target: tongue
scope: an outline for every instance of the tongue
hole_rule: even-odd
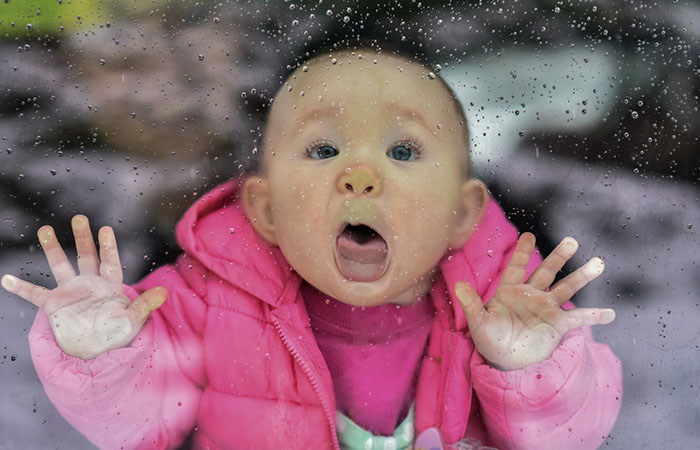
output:
[[[340,272],[347,278],[354,281],[373,281],[381,277],[386,268],[387,256],[388,251],[386,242],[379,236],[375,236],[364,242],[360,243],[353,239],[350,234],[344,232],[337,238],[337,261]]]
[[[358,263],[380,263],[385,259],[387,252],[387,246],[385,241],[379,236],[375,236],[361,244],[356,241],[346,233],[342,233],[338,238],[337,243],[340,254],[346,258]]]

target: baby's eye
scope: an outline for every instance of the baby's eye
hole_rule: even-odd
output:
[[[409,147],[405,145],[397,145],[387,151],[387,156],[393,159],[400,161],[407,161],[416,159],[418,157],[418,153]]]
[[[326,159],[331,158],[339,154],[338,150],[333,147],[329,145],[323,145],[318,147],[310,149],[308,152],[309,157],[316,159]]]

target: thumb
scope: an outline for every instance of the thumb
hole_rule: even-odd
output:
[[[482,321],[485,312],[481,298],[472,286],[462,281],[455,283],[455,293],[460,302],[468,323],[469,329],[473,329]]]
[[[147,290],[134,300],[127,308],[127,310],[133,321],[139,323],[144,323],[151,313],[153,311],[160,307],[165,301],[168,294],[165,287],[159,286]]]

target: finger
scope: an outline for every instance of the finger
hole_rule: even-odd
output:
[[[555,284],[551,289],[550,293],[555,301],[560,305],[566,302],[578,291],[591,281],[599,276],[604,271],[604,262],[599,258],[593,258],[585,264]]]
[[[10,292],[43,309],[47,299],[46,295],[49,291],[48,289],[25,281],[8,274],[5,274],[0,281],[3,288]]]
[[[100,247],[100,275],[105,279],[111,282],[117,283],[121,283],[123,279],[122,269],[120,261],[115,237],[112,228],[108,226],[104,226],[98,231],[98,236]]]
[[[76,276],[74,269],[57,240],[55,234],[54,230],[51,226],[45,225],[38,230],[37,234],[41,245],[52,273],[58,284],[68,280]]]
[[[165,301],[167,297],[167,290],[163,287],[154,287],[144,292],[138,297],[128,306],[127,310],[133,322],[142,325],[153,311],[159,308]]]
[[[557,274],[562,268],[567,261],[571,258],[578,248],[578,242],[573,238],[569,237],[565,237],[561,242],[544,260],[530,276],[527,283],[538,289],[543,290],[549,287],[554,280]]]
[[[99,262],[94,240],[90,228],[89,222],[86,216],[82,215],[75,215],[71,222],[72,228],[76,243],[76,248],[78,255],[78,266],[80,274],[84,274],[99,275]]]
[[[582,326],[587,326],[607,324],[612,322],[615,319],[616,315],[614,310],[606,308],[577,308],[572,310],[564,311],[563,314],[566,328],[569,330]]]
[[[471,285],[461,281],[454,284],[455,293],[461,304],[470,330],[474,330],[479,327],[484,317],[485,312],[481,298]]]
[[[501,284],[522,284],[525,280],[526,267],[529,261],[535,245],[535,236],[531,233],[527,232],[522,234],[518,241],[514,252],[505,268],[501,277]]]

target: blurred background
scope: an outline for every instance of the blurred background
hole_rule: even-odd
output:
[[[253,167],[268,102],[291,67],[320,47],[346,39],[373,38],[401,44],[427,62],[453,86],[468,113],[474,169],[520,229],[536,232],[542,252],[548,252],[565,235],[575,236],[582,245],[568,271],[596,255],[606,260],[607,272],[574,299],[579,306],[613,306],[619,318],[611,325],[594,329],[597,339],[610,345],[623,363],[624,387],[622,412],[603,448],[696,449],[700,441],[700,248],[700,3],[695,1],[575,0],[461,1],[267,1],[3,0],[0,4],[0,273],[11,273],[49,287],[55,286],[34,234],[41,224],[52,224],[71,257],[70,217],[84,212],[96,227],[109,224],[116,229],[127,282],[134,282],[156,266],[173,260],[178,253],[172,230],[185,208],[206,190]],[[37,308],[0,290],[0,449],[39,448],[84,449],[93,447],[57,414],[45,395],[32,366],[26,337]]]

